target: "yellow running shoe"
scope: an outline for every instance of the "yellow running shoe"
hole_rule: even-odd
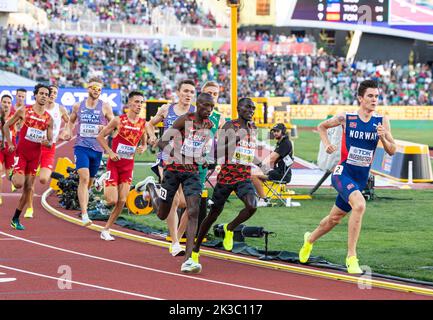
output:
[[[40,169],[41,169],[39,165],[36,172],[36,176],[39,176],[40,174]]]
[[[11,183],[11,192],[15,192],[17,190],[13,183]]]
[[[363,272],[362,270],[359,266],[358,260],[356,256],[350,256],[352,257],[347,257],[346,260],[347,272],[350,274],[362,274]]]
[[[308,243],[308,238],[309,238],[311,234],[310,232],[306,232],[304,235],[304,243],[302,247],[299,252],[299,261],[302,263],[306,263],[308,260],[310,256],[311,252],[313,248],[313,244],[309,242]]]
[[[192,251],[192,255],[191,256],[192,260],[196,263],[199,263],[199,252]]]
[[[1,206],[3,202],[2,197],[0,194],[0,204]]]
[[[224,224],[223,227],[225,234],[223,242],[223,246],[226,251],[231,251],[233,247],[233,240],[234,232],[227,229],[228,224]]]
[[[28,207],[24,215],[24,218],[33,218],[33,208],[29,207],[29,209]]]

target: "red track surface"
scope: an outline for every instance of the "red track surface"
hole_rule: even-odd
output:
[[[407,5],[402,7],[398,1],[392,0],[391,3],[391,17],[390,15],[391,22],[398,24],[400,22],[409,23],[423,24],[423,23],[427,24],[431,24],[433,19],[433,11],[425,6],[416,5],[412,5],[410,1],[405,1]],[[415,11],[412,11],[412,7],[416,9]],[[430,14],[425,13],[429,12]]]
[[[46,212],[40,204],[40,198],[35,199],[35,219],[22,221],[27,230],[23,231],[12,230],[9,226],[9,221],[18,200],[17,196],[5,195],[0,217],[0,299],[189,299],[237,299],[241,300],[254,299],[262,300],[271,299],[430,299],[431,297],[376,288],[368,290],[361,290],[354,284],[269,269],[206,257],[200,258],[204,269],[200,275],[192,276],[180,273],[182,258],[172,258],[166,249],[119,238],[112,242],[106,242],[99,239],[99,234],[93,231],[59,219]],[[62,265],[71,269],[71,289],[59,289],[58,280],[65,274],[57,272]],[[58,151],[59,156],[71,155],[72,149],[65,146]],[[35,192],[40,195],[46,187],[38,185]],[[1,282],[4,277],[17,279],[11,282]],[[3,190],[8,188],[7,182]]]

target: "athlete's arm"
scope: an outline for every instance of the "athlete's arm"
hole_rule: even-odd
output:
[[[110,122],[114,117],[113,110],[112,112],[112,107],[107,103],[103,103],[102,110],[104,115],[108,122]]]
[[[62,119],[65,124],[64,128],[62,132],[59,136],[60,136],[62,140],[69,141],[71,138],[72,134],[71,129],[68,124],[70,119],[68,112],[64,106],[60,105],[60,110]]]
[[[167,116],[169,105],[167,104],[163,104],[158,110],[156,114],[150,121],[146,123],[146,131],[149,136],[149,144],[153,146],[155,146],[157,141],[157,138],[155,134],[155,126],[159,123],[163,121]]]
[[[118,117],[114,117],[109,123],[107,126],[102,129],[96,138],[98,142],[108,154],[111,160],[116,161],[120,159],[118,155],[109,147],[105,137],[111,134],[114,130],[118,128],[120,122]]]
[[[47,147],[51,147],[53,142],[53,120],[50,116],[50,121],[47,130],[47,139],[43,141],[42,140],[42,144],[46,146]]]
[[[232,155],[236,146],[236,133],[232,122],[226,122],[220,130],[218,130],[217,150],[217,154],[216,159],[217,164],[224,164],[226,159],[229,157],[229,154]]]
[[[0,118],[1,130],[1,134],[2,138],[0,144],[0,149],[3,149],[4,147],[4,123],[5,125],[4,116],[5,118],[4,114],[4,110],[2,109],[0,109]]]
[[[336,127],[341,125],[345,125],[346,117],[345,113],[342,113],[320,123],[317,127],[321,140],[325,147],[326,152],[330,154],[336,151],[337,150],[337,146],[331,144],[328,138],[327,131],[328,129]]]
[[[67,125],[68,126],[68,130],[70,130],[71,135],[74,127],[75,123],[76,119],[77,121],[79,108],[79,103],[75,103],[72,107],[70,116],[69,117],[69,121]]]
[[[9,147],[9,152],[13,152],[15,149],[15,147],[11,140],[11,138],[10,127],[14,125],[19,121],[23,121],[25,114],[25,110],[23,107],[22,109],[18,109],[14,114],[5,124],[3,128],[4,137]]]
[[[140,139],[139,146],[137,148],[137,153],[141,154],[145,151],[147,150],[147,134],[145,130],[143,133],[143,134]],[[145,127],[146,129],[147,124],[147,122]]]
[[[394,155],[396,151],[397,148],[394,140],[391,133],[390,121],[389,120],[385,115],[383,118],[383,124],[379,124],[377,127],[377,133],[383,145],[385,151],[390,155]]]
[[[160,150],[164,150],[165,147],[169,144],[172,139],[172,138],[176,137],[181,134],[181,130],[185,128],[186,114],[181,116],[173,123],[172,127],[168,128],[164,133],[161,139],[159,139],[157,144],[160,149]]]

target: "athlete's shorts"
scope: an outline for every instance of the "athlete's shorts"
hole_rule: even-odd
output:
[[[7,170],[11,169],[14,166],[16,153],[15,151],[11,153],[7,150],[9,149],[5,147],[4,149],[0,150],[0,163],[3,164],[4,168]]]
[[[102,152],[99,152],[92,149],[80,146],[76,146],[74,149],[74,153],[76,165],[76,169],[87,168],[89,169],[90,179],[95,177],[100,166],[101,161],[102,157]]]
[[[16,174],[28,175],[35,176],[38,168],[39,167],[40,157],[40,151],[38,152],[28,152],[18,151],[17,154],[18,159],[16,164],[13,169],[13,173]]]
[[[121,184],[126,183],[130,184],[132,183],[134,164],[134,160],[122,159],[118,161],[112,161],[110,158],[107,163],[107,172],[110,172],[109,177],[105,182],[105,187],[113,186],[117,186]]]
[[[54,143],[50,148],[46,147],[47,146],[42,145],[41,150],[41,154],[40,167],[50,169],[52,172],[54,168],[54,163],[55,157],[56,147]]]
[[[239,199],[243,199],[245,196],[250,194],[255,196],[256,191],[250,179],[242,181],[232,184],[223,184],[217,183],[215,188],[213,194],[212,198],[213,206],[220,207],[224,207],[225,203],[232,192],[234,191]]]
[[[331,178],[332,183],[333,187],[337,190],[338,194],[335,204],[336,206],[345,212],[349,213],[352,209],[349,203],[349,198],[350,194],[357,190],[361,191],[360,183],[355,180],[349,176],[343,174],[337,175],[333,174]]]
[[[161,191],[160,196],[161,200],[167,203],[172,203],[174,197],[181,183],[185,197],[197,196],[201,196],[202,190],[202,185],[200,181],[200,177],[198,172],[180,172],[176,171],[164,170],[163,179],[161,186]]]

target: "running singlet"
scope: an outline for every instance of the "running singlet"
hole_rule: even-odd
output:
[[[112,145],[112,150],[119,155],[120,160],[133,160],[136,150],[136,148],[142,136],[145,131],[146,120],[140,117],[136,123],[131,122],[128,118],[126,114],[122,114],[124,115],[119,116],[120,124],[118,134],[113,138]]]
[[[10,128],[11,140],[14,146],[15,144],[16,146],[16,133],[17,135],[16,125],[14,125]],[[11,110],[8,116],[5,120],[5,124],[9,119],[11,119],[15,112],[15,110]],[[3,138],[3,128],[0,122],[0,142]],[[8,145],[5,137],[4,142],[4,143],[6,150],[8,147]]]
[[[106,125],[107,122],[104,116],[102,108],[103,104],[103,100],[98,100],[96,107],[93,109],[86,106],[87,99],[81,102],[78,112],[78,122],[77,137],[75,146],[79,146],[92,149],[97,152],[102,152],[104,151],[96,139],[99,133],[99,127],[102,125]]]
[[[176,104],[171,104],[168,109],[167,115],[165,119],[164,117],[163,124],[163,132],[164,132],[173,125],[173,123],[182,115],[177,115],[175,112],[174,108]],[[161,160],[166,160],[168,159],[166,155],[161,152],[159,152],[157,158]],[[187,112],[195,112],[195,108],[192,104]]]
[[[333,175],[347,175],[362,185],[367,182],[369,173],[373,160],[374,155],[379,139],[377,132],[377,126],[383,123],[383,117],[376,114],[374,114],[368,122],[363,122],[357,113],[346,113],[346,124],[342,139],[341,160],[334,170]]]
[[[53,108],[50,110],[46,110],[51,116],[53,120],[53,143],[56,143],[60,132],[60,129],[62,117],[59,104],[55,103]]]
[[[256,125],[251,121],[248,125],[251,134],[247,134],[243,139],[237,141],[235,150],[232,155],[228,155],[229,159],[225,159],[225,164],[221,165],[221,170],[217,177],[217,183],[222,184],[234,184],[251,178],[251,166],[254,160],[256,148]],[[236,132],[241,129],[239,120],[231,120]]]
[[[17,151],[17,153],[23,152],[30,153],[34,150],[40,151],[42,141],[45,140],[47,127],[48,128],[51,117],[48,112],[44,111],[43,115],[40,115],[34,111],[32,106],[25,109],[25,117],[24,122],[19,134],[19,141]]]
[[[202,124],[198,126],[193,113],[189,113],[185,123],[186,128],[181,131],[181,140],[177,139],[174,140],[174,152],[180,152],[182,158],[185,162],[185,157],[193,158],[195,159],[203,157],[208,140],[210,139],[210,129],[213,125],[209,119],[204,119]],[[198,166],[195,162],[193,163],[194,169],[190,170],[186,168],[184,164],[176,163],[177,159],[166,164],[166,169],[170,171],[187,172],[198,172]],[[202,129],[207,123],[208,130]],[[192,122],[192,126],[187,123]]]

